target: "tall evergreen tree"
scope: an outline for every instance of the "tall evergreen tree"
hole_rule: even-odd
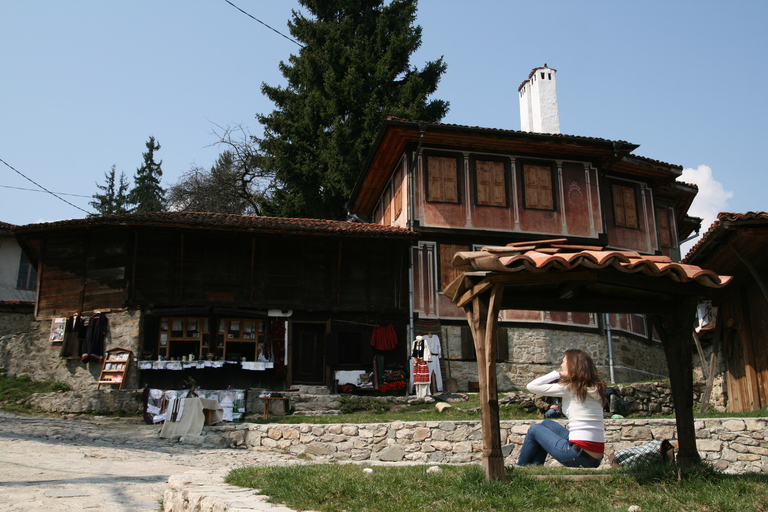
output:
[[[421,46],[421,27],[414,26],[417,0],[392,0],[386,6],[384,0],[298,0],[312,16],[308,17],[295,11],[288,25],[292,36],[305,44],[297,55],[291,55],[288,63],[281,62],[280,69],[287,81],[286,87],[262,84],[262,91],[277,107],[271,114],[256,116],[265,129],[259,146],[268,158],[267,165],[275,174],[276,190],[263,207],[265,215],[344,219],[345,205],[381,123],[388,116],[427,121],[439,121],[448,111],[448,103],[441,100],[429,100],[446,68],[442,58],[429,62],[420,70],[410,66],[409,58]]]
[[[129,204],[127,195],[129,186],[124,173],[122,171],[119,178],[119,183],[116,183],[116,167],[114,164],[110,171],[105,173],[106,183],[105,185],[96,184],[97,188],[102,191],[102,194],[95,194],[91,197],[95,199],[89,203],[97,212],[88,215],[92,217],[127,213],[129,210]]]
[[[160,145],[156,142],[154,137],[151,136],[146,144],[147,151],[143,153],[144,162],[142,166],[138,168],[134,177],[134,187],[130,192],[128,198],[130,202],[136,206],[133,212],[155,212],[164,210],[164,200],[165,190],[159,185],[162,178],[162,171],[161,167],[162,161],[158,162],[154,162],[154,152],[160,150]]]

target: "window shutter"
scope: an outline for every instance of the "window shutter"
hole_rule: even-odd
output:
[[[492,162],[493,167],[494,169],[492,177],[493,177],[492,182],[493,186],[492,191],[492,206],[507,206],[506,191],[505,167],[503,162]]]
[[[507,206],[506,198],[505,167],[503,162],[495,161],[476,160],[475,164],[477,203],[478,205],[493,206]]]
[[[477,197],[477,201],[478,205],[491,205],[492,203],[491,197],[492,179],[492,174],[491,169],[486,165],[490,162],[478,161],[476,163]]]
[[[461,274],[461,270],[453,268],[452,263],[453,257],[456,252],[469,250],[468,246],[441,244],[440,247],[440,289],[441,289],[449,284]]]
[[[626,221],[624,213],[624,200],[623,187],[618,185],[613,185],[614,215],[614,221],[617,226],[626,226]]]
[[[665,208],[657,208],[658,229],[659,231],[660,245],[664,247],[672,247],[670,226],[669,217],[669,211]]]
[[[428,156],[427,161],[428,171],[428,201],[447,202],[458,202],[458,189],[457,162],[456,158],[452,157]]]
[[[638,226],[638,221],[636,209],[635,192],[634,187],[624,187],[624,203],[626,223],[626,227],[637,228]]]
[[[544,209],[553,210],[554,208],[552,189],[552,172],[550,166],[530,165],[524,165],[525,203],[525,207],[535,209]]]
[[[614,222],[616,226],[635,228],[639,228],[637,213],[635,188],[631,186],[616,185],[612,185],[612,189],[614,205]]]

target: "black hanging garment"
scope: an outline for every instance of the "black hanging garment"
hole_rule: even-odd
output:
[[[86,330],[86,335],[83,344],[82,355],[81,359],[84,363],[89,361],[101,363],[104,359],[105,347],[105,338],[108,331],[108,320],[105,314],[96,313],[91,317]]]
[[[80,359],[83,353],[81,347],[85,336],[86,328],[85,323],[81,317],[77,314],[68,318],[66,322],[63,342],[60,349],[59,357],[64,358],[71,359],[75,358]]]

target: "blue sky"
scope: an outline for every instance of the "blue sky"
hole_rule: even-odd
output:
[[[702,191],[690,213],[704,217],[707,227],[718,211],[768,211],[763,190],[768,183],[762,160],[764,122],[768,115],[766,50],[768,46],[768,2],[658,1],[631,2],[583,1],[420,0],[417,22],[423,29],[423,45],[411,61],[415,67],[444,55],[448,68],[435,96],[452,103],[446,123],[518,130],[520,126],[517,88],[532,69],[546,63],[557,70],[561,131],[566,134],[624,140],[640,145],[638,155],[685,166],[684,181],[697,183]],[[278,64],[299,47],[220,0],[133,0],[129,2],[4,0],[0,5],[0,158],[15,170],[0,162],[0,221],[22,224],[83,217],[93,194],[113,164],[130,179],[141,164],[144,145],[151,134],[160,142],[164,187],[176,182],[192,165],[210,168],[222,148],[214,146],[216,128],[241,125],[257,136],[261,131],[254,115],[271,111],[273,106],[260,92],[260,83],[282,84]],[[292,8],[300,9],[298,2],[287,0],[231,0],[238,6],[285,35]],[[76,206],[39,191],[17,171]]]

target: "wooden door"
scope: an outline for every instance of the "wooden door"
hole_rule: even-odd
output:
[[[314,384],[323,384],[325,360],[324,347],[325,324],[311,324],[293,323],[292,350],[292,379],[293,383]]]

